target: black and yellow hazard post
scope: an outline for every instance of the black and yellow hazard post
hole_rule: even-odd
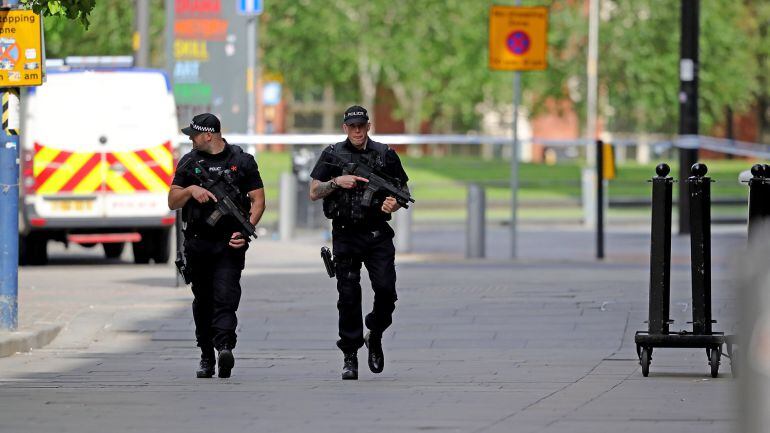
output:
[[[604,259],[604,209],[605,205],[604,194],[604,186],[605,180],[610,180],[614,179],[616,174],[614,150],[610,143],[605,143],[601,140],[596,140],[596,153],[597,157],[596,166],[596,201],[597,205],[596,224],[596,255],[597,259]]]
[[[13,35],[15,38],[0,38],[0,99],[2,103],[2,129],[0,133],[0,252],[0,330],[16,330],[18,323],[18,303],[19,203],[19,141],[20,107],[19,86],[37,86],[42,84],[44,66],[41,39],[42,26],[40,16],[29,10],[19,10],[19,0],[4,0],[0,9],[0,34]]]
[[[20,99],[19,88],[7,88],[2,90],[2,125],[3,133],[7,136],[18,136],[19,132],[15,123],[11,124],[10,119],[12,116],[12,110],[14,116],[18,115],[18,106]],[[14,107],[10,107],[13,100]]]

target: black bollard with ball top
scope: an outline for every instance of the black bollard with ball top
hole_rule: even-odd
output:
[[[727,344],[728,356],[732,356],[731,337],[712,330],[711,301],[711,281],[710,178],[706,176],[708,170],[704,164],[696,163],[691,168],[691,175],[686,181],[690,201],[689,220],[691,231],[691,250],[693,331],[670,332],[669,327],[673,322],[669,318],[670,288],[672,186],[674,180],[668,176],[670,169],[668,165],[662,163],[656,167],[657,176],[651,180],[653,189],[651,233],[651,247],[648,331],[637,331],[635,338],[636,348],[644,377],[648,376],[654,348],[705,348],[712,378],[718,376],[723,344]]]

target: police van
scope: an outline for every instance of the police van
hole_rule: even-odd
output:
[[[70,58],[47,69],[47,80],[42,86],[31,89],[22,97],[20,215],[20,263],[25,264],[43,264],[47,262],[47,246],[50,240],[90,247],[101,245],[107,258],[121,257],[126,243],[131,243],[135,263],[167,263],[170,253],[170,236],[176,215],[168,210],[167,197],[174,170],[178,131],[175,101],[168,78],[162,70],[121,67],[129,58]]]

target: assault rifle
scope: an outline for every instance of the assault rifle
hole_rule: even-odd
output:
[[[333,153],[328,153],[337,159],[338,163],[327,162],[325,163],[335,166],[341,167],[343,175],[353,175],[368,179],[366,190],[363,195],[361,205],[369,207],[376,192],[384,191],[390,196],[394,197],[399,205],[404,208],[408,208],[410,203],[415,203],[415,201],[406,189],[402,189],[399,181],[377,170],[372,169],[369,165],[364,162],[368,161],[362,156],[362,161],[356,162],[348,162]]]
[[[215,180],[210,176],[207,169],[200,164],[196,159],[191,157],[183,166],[178,168],[178,170],[183,170],[187,164],[192,164],[193,168],[190,172],[201,184],[201,186],[211,192],[216,198],[215,209],[206,220],[206,223],[211,226],[215,226],[222,216],[229,215],[236,219],[241,226],[241,231],[243,238],[249,241],[250,237],[257,238],[255,226],[250,223],[249,219],[249,211],[243,208],[240,204],[240,199],[241,193],[235,185],[230,170],[224,170]]]

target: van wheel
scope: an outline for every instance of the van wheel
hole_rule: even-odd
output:
[[[124,251],[125,243],[104,243],[103,245],[105,257],[109,259],[115,259],[120,257]]]
[[[34,233],[31,233],[25,236],[20,236],[19,243],[19,259],[20,265],[30,265],[35,266],[44,265],[48,263],[47,248],[47,238]]]
[[[149,263],[150,257],[150,253],[152,245],[152,236],[150,231],[144,231],[140,232],[141,236],[141,240],[137,242],[132,243],[132,247],[134,258],[134,263],[139,264],[145,264]]]
[[[170,256],[170,241],[171,229],[161,229],[156,232],[152,252],[152,257],[155,263],[162,264],[168,263]]]
[[[170,256],[170,229],[163,229],[145,230],[140,232],[142,239],[138,242],[132,244],[134,256],[134,262],[138,264],[144,264],[149,263],[151,258],[156,263],[168,263]]]

